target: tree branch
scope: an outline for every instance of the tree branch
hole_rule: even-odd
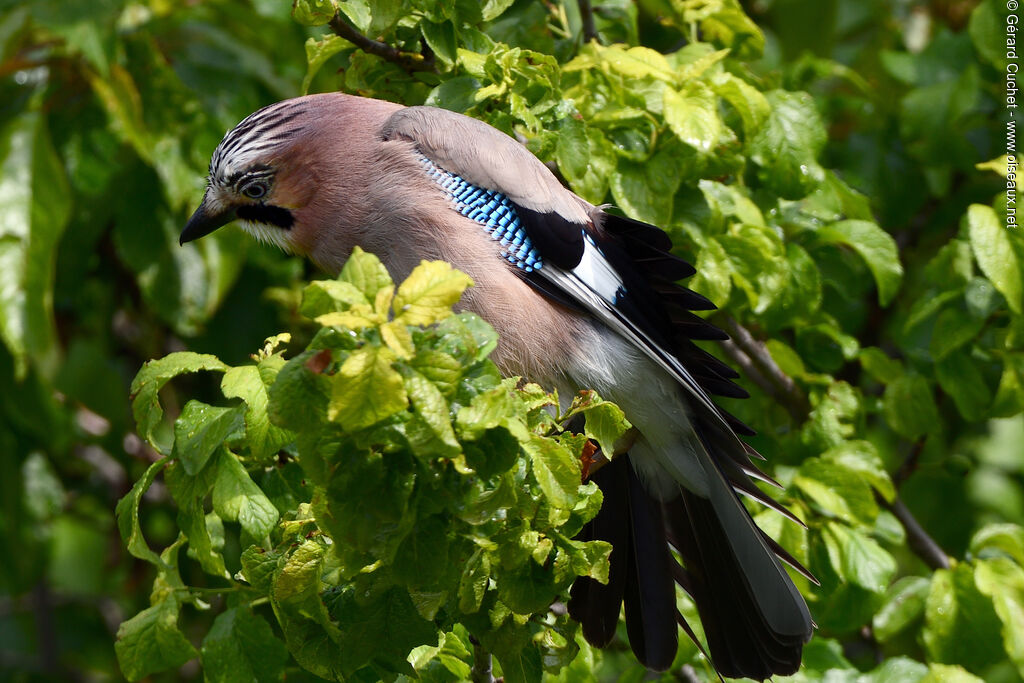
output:
[[[801,423],[809,416],[810,407],[806,396],[791,378],[784,373],[773,360],[764,344],[754,338],[752,334],[736,320],[724,314],[715,319],[733,339],[722,343],[725,352],[746,374],[758,387],[777,400],[790,414],[796,422]],[[935,541],[928,534],[901,500],[897,497],[891,502],[886,500],[875,490],[877,503],[892,513],[902,525],[907,535],[908,547],[932,569],[949,569],[949,558]],[[915,469],[924,446],[923,437],[915,443],[913,448],[893,477],[894,485],[898,488]]]
[[[599,40],[595,24],[592,4],[590,0],[578,0],[578,5],[582,21],[582,33],[584,43],[594,40]]]
[[[471,638],[473,645],[474,662],[471,672],[471,680],[475,683],[494,683],[492,661],[491,654],[484,649],[480,643],[475,640],[475,638]]]
[[[396,64],[408,73],[428,71],[436,71],[433,53],[419,54],[404,52],[395,47],[368,37],[360,33],[344,19],[339,10],[328,24],[335,34],[351,42],[365,53],[377,56]]]
[[[910,452],[892,477],[894,485],[898,490],[906,480],[916,471],[925,443],[925,437],[920,437],[914,444]]]
[[[750,332],[732,317],[722,314],[716,320],[731,337],[730,341],[721,342],[726,354],[739,365],[751,380],[766,393],[776,399],[790,414],[797,423],[801,423],[807,419],[811,409],[806,395],[796,384],[794,380],[784,373],[771,356],[764,343],[754,338]]]
[[[878,504],[892,513],[899,521],[906,532],[908,545],[914,553],[932,569],[948,569],[950,565],[949,558],[935,540],[931,538],[902,501],[897,496],[892,502],[886,501],[876,490],[875,495]]]

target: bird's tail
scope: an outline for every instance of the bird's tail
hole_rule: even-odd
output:
[[[709,478],[709,495],[705,498],[679,487],[679,496],[667,501],[656,500],[646,490],[624,456],[619,458],[592,475],[605,497],[601,512],[580,533],[585,540],[606,540],[612,544],[610,580],[606,586],[582,577],[572,586],[569,613],[581,623],[587,641],[602,648],[613,638],[621,604],[625,604],[627,631],[633,652],[644,665],[656,670],[669,669],[677,649],[677,622],[693,638],[692,632],[675,607],[674,581],[695,600],[715,668],[723,676],[763,679],[775,674],[791,674],[799,668],[803,643],[810,639],[813,623],[803,599],[780,564],[777,555],[810,578],[810,574],[755,526],[734,492],[733,485],[750,483],[742,472],[724,474],[733,464],[711,451],[700,455]],[[681,566],[669,550],[677,551]]]

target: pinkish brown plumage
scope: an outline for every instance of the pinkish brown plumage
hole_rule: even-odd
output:
[[[460,305],[486,318],[501,334],[494,359],[505,374],[520,375],[569,395],[589,387],[621,405],[639,434],[629,453],[593,476],[605,493],[605,506],[582,534],[613,541],[612,578],[607,587],[582,578],[574,586],[569,609],[593,644],[607,645],[625,599],[627,628],[636,656],[651,668],[666,669],[674,659],[677,638],[673,575],[696,600],[715,665],[723,675],[759,678],[795,671],[814,626],[806,606],[776,556],[807,573],[753,524],[735,491],[782,510],[749,481],[763,476],[751,465],[748,448],[735,434],[747,428],[714,405],[708,394],[744,395],[730,380],[736,374],[692,344],[691,339],[721,338],[719,331],[686,310],[712,307],[706,299],[674,283],[693,269],[668,253],[672,242],[657,228],[609,214],[564,189],[542,163],[514,140],[481,122],[443,110],[396,105],[337,93],[280,102],[253,114],[226,135],[211,159],[209,187],[202,203],[182,233],[182,242],[197,238],[238,217],[253,236],[309,258],[331,273],[339,270],[356,245],[379,256],[396,279],[402,279],[422,260],[445,260],[475,280]],[[685,568],[675,566],[669,544],[680,554]]]

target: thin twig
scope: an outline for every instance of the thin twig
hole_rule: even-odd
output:
[[[910,452],[892,477],[894,486],[899,489],[906,480],[916,471],[925,443],[926,437],[921,436],[914,444]]]
[[[732,341],[723,343],[726,353],[746,371],[752,380],[763,390],[778,401],[798,423],[805,421],[810,412],[810,405],[806,396],[793,379],[784,373],[771,356],[764,343],[754,338],[750,332],[731,316],[721,315],[716,319],[730,336]]]
[[[732,338],[732,342],[723,342],[723,347],[730,358],[739,365],[753,382],[782,405],[798,423],[803,422],[811,411],[806,397],[794,381],[781,370],[771,357],[763,343],[755,339],[748,330],[731,317],[723,315],[717,320]],[[909,548],[932,569],[949,568],[949,558],[935,540],[931,538],[902,501],[897,496],[892,502],[886,501],[876,490],[875,495],[879,505],[890,511],[899,521],[905,530]],[[897,488],[915,470],[924,445],[924,439],[917,441],[893,479]]]
[[[932,539],[900,499],[895,497],[892,502],[886,501],[876,490],[875,495],[879,505],[891,512],[900,522],[906,532],[908,545],[915,554],[920,558],[932,569],[948,569],[950,565],[949,558],[933,538]]]
[[[368,37],[360,33],[345,20],[339,10],[328,24],[335,34],[349,41],[368,54],[374,55],[396,64],[408,73],[428,71],[436,71],[433,53],[429,51],[426,55],[404,52],[395,47]]]
[[[590,0],[578,0],[578,5],[582,21],[582,29],[583,39],[585,43],[594,40],[598,40],[598,35],[595,24],[594,17],[593,8]]]
[[[484,649],[480,644],[473,639],[473,643],[474,663],[471,672],[471,680],[475,683],[494,683],[493,673],[492,660],[491,654]]]

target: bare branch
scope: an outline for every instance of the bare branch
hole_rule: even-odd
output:
[[[892,477],[894,485],[897,489],[916,471],[920,457],[923,451],[926,437],[920,437],[914,444],[910,452]]]
[[[403,52],[395,47],[368,37],[360,33],[343,18],[342,14],[338,11],[328,24],[336,35],[349,41],[368,54],[374,55],[396,64],[408,73],[428,71],[436,71],[433,53],[421,54]]]
[[[582,33],[584,42],[589,42],[592,40],[599,40],[595,24],[594,17],[593,8],[590,0],[578,0],[578,5],[582,21]]]
[[[756,385],[779,402],[799,424],[806,419],[811,409],[805,395],[791,378],[784,373],[773,360],[764,344],[754,338],[752,334],[736,320],[726,315],[720,315],[717,320],[733,339],[722,344],[726,353],[746,374]],[[897,497],[892,502],[886,501],[876,490],[875,495],[879,505],[890,511],[899,520],[907,535],[908,547],[932,569],[949,568],[949,558],[935,541],[928,534],[901,500]],[[900,486],[914,471],[924,446],[924,438],[916,442],[909,454],[893,477],[895,486]]]
[[[742,368],[749,378],[760,388],[779,402],[790,414],[798,424],[806,420],[810,412],[810,405],[805,394],[796,384],[794,380],[784,373],[771,356],[764,343],[754,338],[750,332],[732,317],[722,314],[716,320],[730,336],[732,340],[721,343],[727,355]]]
[[[473,645],[474,662],[471,672],[471,680],[475,683],[494,683],[492,660],[491,654],[484,649],[475,639],[472,639]]]
[[[881,506],[888,510],[898,519],[905,530],[907,535],[908,546],[932,569],[948,569],[950,565],[949,558],[934,539],[930,537],[903,502],[899,498],[895,498],[891,503],[885,500],[881,495],[876,492],[876,499]]]

